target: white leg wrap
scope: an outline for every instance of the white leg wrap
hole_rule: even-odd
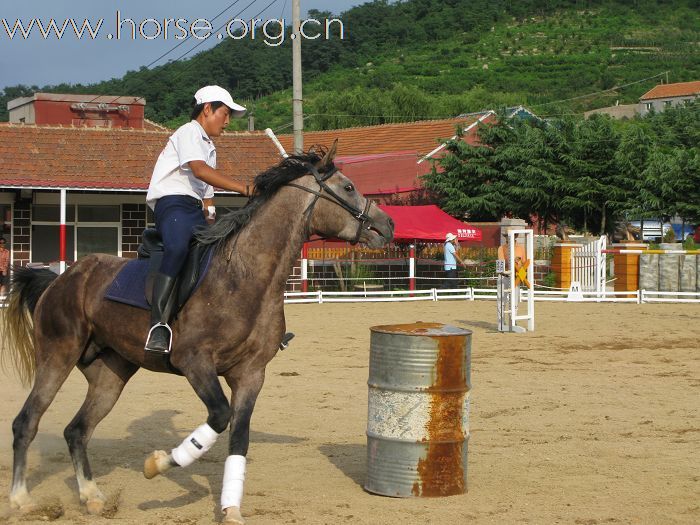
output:
[[[196,460],[202,457],[215,443],[219,435],[207,423],[199,427],[193,432],[176,448],[171,451],[171,457],[179,466],[184,467],[191,465]]]
[[[238,455],[231,455],[226,458],[221,499],[221,506],[222,510],[231,507],[240,507],[242,501],[244,486],[246,463],[246,457]]]

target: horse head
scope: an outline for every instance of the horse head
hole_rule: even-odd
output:
[[[337,139],[330,150],[316,163],[306,165],[313,178],[307,184],[306,180],[303,189],[315,195],[309,209],[311,210],[309,232],[328,238],[337,238],[354,243],[362,243],[371,248],[379,248],[393,240],[394,224],[392,219],[373,202],[361,194],[350,179],[343,174],[333,163],[337,147]]]

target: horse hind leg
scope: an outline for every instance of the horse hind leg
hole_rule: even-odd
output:
[[[111,411],[121,394],[125,385],[138,369],[138,366],[131,364],[113,351],[108,349],[101,352],[97,358],[88,365],[78,365],[88,382],[88,393],[79,411],[65,429],[64,434],[75,470],[81,503],[85,505],[89,514],[98,515],[102,513],[106,499],[93,479],[87,452],[87,446],[94,430],[101,420]]]
[[[13,476],[10,494],[10,508],[24,512],[30,512],[36,508],[27,488],[26,481],[27,453],[29,446],[37,434],[39,421],[54,399],[58,391],[75,365],[79,357],[79,352],[74,352],[74,359],[63,350],[63,345],[49,345],[51,350],[44,355],[37,351],[37,369],[33,387],[18,416],[14,419],[12,427],[13,433]],[[37,349],[41,348],[41,342],[37,341]]]

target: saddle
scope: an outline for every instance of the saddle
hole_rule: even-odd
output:
[[[172,293],[175,297],[169,300],[176,300],[174,314],[182,308],[194,291],[198,283],[205,258],[209,252],[209,248],[193,241],[190,245],[190,249],[185,263],[178,277]],[[161,236],[155,228],[148,228],[143,231],[141,243],[137,249],[138,259],[149,261],[145,287],[145,296],[148,303],[152,303],[154,275],[159,271],[163,255],[164,246]]]

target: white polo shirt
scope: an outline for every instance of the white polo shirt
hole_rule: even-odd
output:
[[[154,168],[146,199],[148,205],[151,209],[155,208],[156,202],[160,197],[171,195],[186,195],[199,199],[212,198],[214,194],[213,187],[195,177],[188,163],[192,161],[203,161],[212,168],[216,169],[216,151],[215,146],[202,127],[197,121],[193,120],[182,126],[171,136],[159,157]]]

